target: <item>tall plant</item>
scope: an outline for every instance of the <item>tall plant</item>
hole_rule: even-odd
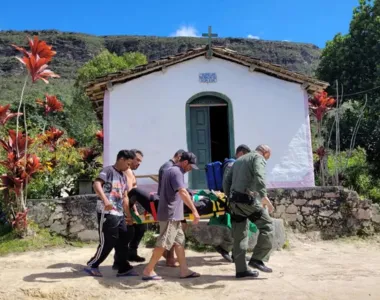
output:
[[[309,99],[309,107],[316,121],[317,127],[317,148],[316,153],[318,157],[318,162],[321,181],[322,185],[326,185],[326,166],[327,150],[325,147],[324,142],[325,140],[323,136],[323,119],[326,113],[333,108],[336,102],[334,98],[328,96],[327,92],[322,91],[317,93],[316,93],[311,97]]]
[[[27,117],[25,107],[24,96],[28,80],[33,84],[39,80],[48,83],[48,78],[58,78],[58,75],[48,69],[48,65],[51,61],[56,52],[52,50],[52,46],[47,45],[45,41],[40,41],[36,35],[33,39],[28,38],[30,51],[16,45],[11,45],[23,54],[22,58],[16,57],[26,68],[28,72],[25,79],[21,92],[17,113],[13,113],[9,112],[9,105],[0,109],[2,117],[0,122],[4,125],[11,117],[16,117],[16,130],[9,130],[7,136],[0,139],[0,144],[6,153],[6,159],[0,161],[0,164],[5,167],[6,173],[0,177],[2,183],[0,188],[4,191],[5,201],[12,214],[12,223],[19,234],[23,236],[28,233],[27,218],[27,186],[33,175],[41,169],[40,158],[35,154],[28,154],[28,148],[36,141],[28,136]],[[20,129],[19,118],[23,114],[24,124],[24,132]],[[23,112],[21,114],[21,108],[23,108]]]

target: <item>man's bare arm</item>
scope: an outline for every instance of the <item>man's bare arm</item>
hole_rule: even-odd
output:
[[[194,216],[194,222],[195,224],[198,223],[199,218],[200,218],[196,208],[188,192],[185,188],[180,188],[178,191],[179,194],[185,205],[189,207],[192,212]]]
[[[105,210],[110,210],[113,208],[112,205],[106,196],[104,192],[102,187],[103,183],[103,181],[98,179],[94,181],[93,187],[96,193],[103,202],[105,207]]]
[[[123,206],[126,216],[126,220],[129,226],[133,224],[131,211],[129,205],[129,199],[127,190],[124,194],[123,202]]]

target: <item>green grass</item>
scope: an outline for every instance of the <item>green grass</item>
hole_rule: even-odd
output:
[[[73,246],[74,247],[81,247],[87,244],[77,241],[71,241],[67,240],[61,236],[56,235],[51,233],[46,229],[41,229],[34,225],[30,225],[35,233],[33,236],[22,239],[20,238],[13,232],[9,226],[0,225],[0,256],[15,253],[20,253],[28,251],[33,251],[46,249],[53,248]]]

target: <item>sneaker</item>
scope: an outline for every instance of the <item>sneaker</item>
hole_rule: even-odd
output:
[[[124,277],[135,276],[139,276],[137,272],[135,271],[133,267],[129,265],[122,269],[119,269],[116,275],[118,277]]]
[[[242,278],[246,277],[257,278],[259,276],[259,272],[257,271],[252,270],[248,270],[244,272],[240,272],[236,273],[236,278]]]
[[[248,264],[250,266],[257,269],[261,270],[262,272],[271,273],[272,271],[272,269],[266,266],[265,265],[262,261],[253,259],[251,259]]]
[[[218,253],[222,255],[223,258],[227,261],[232,263],[233,261],[233,260],[227,251],[222,248],[223,247],[218,246],[216,247],[215,248],[215,249]]]

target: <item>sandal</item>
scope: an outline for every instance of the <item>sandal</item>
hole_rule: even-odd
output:
[[[184,277],[180,277],[180,279],[184,279],[195,278],[202,276],[200,274],[196,272],[192,272],[192,273]]]
[[[156,275],[148,276],[144,276],[143,275],[142,280],[160,280],[164,279],[160,276],[156,274]]]

